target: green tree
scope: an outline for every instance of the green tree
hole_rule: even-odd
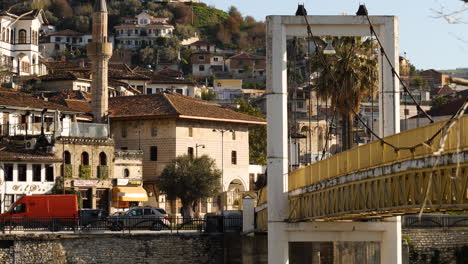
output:
[[[249,159],[251,164],[266,165],[266,157],[267,137],[267,133],[266,126],[262,125],[256,125],[249,128]],[[258,117],[265,118],[265,117],[260,110],[247,102],[243,100],[239,100],[235,102],[240,105],[237,111],[254,116]]]
[[[201,95],[201,99],[207,101],[211,101],[216,99],[216,95],[213,91],[209,90],[207,91],[202,91]]]
[[[431,107],[432,109],[436,109],[440,107],[449,103],[449,99],[445,97],[441,96],[438,96],[431,100]]]
[[[167,194],[169,199],[173,200],[179,198],[182,203],[182,213],[184,217],[193,217],[193,208],[196,202],[208,198],[216,196],[221,191],[221,174],[220,170],[216,168],[215,161],[206,155],[199,157],[192,157],[188,155],[183,155],[178,157],[165,167],[157,181],[157,183],[161,191]]]
[[[157,59],[157,55],[155,49],[154,49],[150,47],[145,47],[147,48],[140,49],[138,53],[139,62],[145,65],[151,65],[155,64]]]
[[[331,99],[332,105],[337,111],[343,121],[342,138],[344,150],[350,149],[354,144],[353,135],[354,112],[358,112],[363,99],[369,96],[373,86],[377,92],[376,86],[378,82],[377,67],[377,61],[375,58],[375,49],[372,40],[359,37],[343,37],[339,38],[333,38],[333,45],[337,55],[327,55],[329,69],[322,62],[319,54],[312,56],[311,65],[311,72],[316,72],[319,74],[315,82],[319,97],[325,100]],[[326,44],[322,42],[323,47]]]

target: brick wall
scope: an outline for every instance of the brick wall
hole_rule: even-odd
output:
[[[422,263],[445,263],[449,264],[462,263],[468,263],[468,229],[403,229],[403,238],[407,240],[409,249],[409,263],[413,263],[417,264]]]

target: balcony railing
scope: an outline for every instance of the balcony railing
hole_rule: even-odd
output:
[[[69,164],[66,164],[62,165],[62,175],[66,178],[71,178],[73,175],[73,165]]]
[[[108,166],[103,165],[99,165],[101,166],[98,166],[97,170],[98,174],[98,178],[102,180],[108,179],[108,174],[109,174],[108,170]]]
[[[109,137],[109,129],[107,124],[83,123],[67,123],[63,125],[59,134],[62,136],[76,137],[97,138],[105,138]],[[7,124],[0,124],[0,136],[6,136],[29,135],[40,135],[41,131],[42,123],[29,123]],[[55,130],[54,122],[44,122],[44,133],[49,135],[54,134]]]
[[[79,177],[83,179],[90,179],[91,177],[91,167],[88,165],[80,165],[79,170]]]
[[[73,123],[70,125],[72,126],[67,129],[63,129],[62,134],[62,136],[78,137],[97,138],[105,138],[109,137],[109,132],[108,125],[106,124],[84,123]]]

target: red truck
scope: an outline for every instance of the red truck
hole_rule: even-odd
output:
[[[53,231],[56,231],[66,227],[74,228],[78,222],[78,204],[76,195],[34,195],[30,196],[24,196],[14,203],[8,212],[0,215],[0,225],[3,226],[7,225],[12,226],[22,226],[26,228],[31,227],[35,228],[40,227],[46,227]]]

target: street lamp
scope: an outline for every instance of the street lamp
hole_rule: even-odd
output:
[[[235,132],[231,129],[227,130],[228,129],[214,129],[211,131],[216,132],[220,132],[222,136],[221,148],[222,150],[221,164],[222,180],[222,192],[224,192],[224,145],[224,133],[227,132]]]
[[[203,144],[196,144],[195,150],[196,152],[195,156],[198,157],[198,148],[200,147],[204,149],[205,147],[205,145]]]

